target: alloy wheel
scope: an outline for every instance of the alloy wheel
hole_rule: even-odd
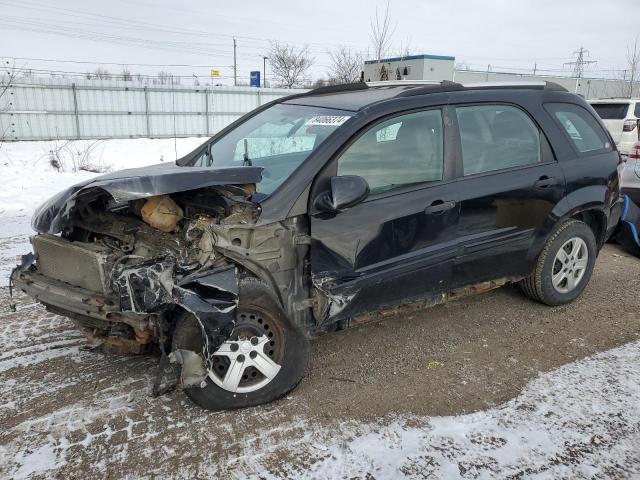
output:
[[[552,283],[555,290],[561,293],[568,293],[572,291],[579,285],[583,278],[588,265],[588,249],[584,240],[579,237],[572,237],[563,244],[555,256],[552,271]]]

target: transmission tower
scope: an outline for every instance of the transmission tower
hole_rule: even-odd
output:
[[[573,66],[573,76],[579,78],[583,76],[585,64],[586,65],[598,63],[595,61],[589,61],[584,59],[589,56],[589,51],[581,47],[576,51],[572,53],[576,56],[576,60],[571,62],[566,62],[562,65],[569,65]]]

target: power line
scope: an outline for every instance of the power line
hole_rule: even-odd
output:
[[[261,45],[269,44],[269,40],[264,38],[241,35],[233,35],[200,30],[192,28],[184,29],[174,26],[124,18],[97,14],[90,12],[81,10],[58,7],[51,7],[47,5],[32,1],[22,0],[18,3],[9,2],[6,0],[1,0],[0,4],[20,8],[64,16],[66,22],[68,22],[68,17],[78,18],[86,21],[87,17],[95,20],[99,20],[101,26],[105,26],[105,24],[119,28],[125,26],[128,28],[134,27],[138,30],[143,29],[173,34],[194,36],[216,37],[230,39],[234,37],[249,42],[255,42]],[[339,44],[315,42],[307,42],[308,44],[323,48],[340,46]],[[351,45],[349,46],[360,49],[364,49],[366,47]],[[56,26],[60,25],[61,21],[57,21],[50,26]],[[42,19],[28,19],[35,21],[42,21]],[[2,18],[7,18],[6,15]]]
[[[54,75],[80,77],[95,76],[95,74],[91,72],[82,72],[62,70],[25,67],[21,67],[18,72],[24,74],[34,73]],[[132,76],[148,79],[157,79],[168,78],[164,75],[136,74],[132,74]],[[168,75],[173,78],[179,78],[192,79],[194,75],[178,75],[169,73]],[[234,77],[232,76],[219,75],[221,76],[211,77],[212,79],[230,79]],[[118,79],[121,75],[117,73],[105,73],[114,79]],[[249,79],[250,75],[239,75],[238,78],[245,79]]]
[[[209,68],[212,64],[163,64],[141,63],[128,62],[124,63],[118,62],[96,61],[65,60],[57,59],[51,59],[27,57],[18,57],[8,56],[6,57],[0,57],[1,58],[8,58],[17,60],[36,61],[62,63],[82,64],[93,65],[106,65],[129,66],[161,67],[182,67],[205,68]]]
[[[30,62],[33,61],[37,62],[54,63],[81,65],[87,65],[93,67],[97,67],[107,65],[112,65],[120,67],[158,67],[181,68],[202,68],[209,69],[216,66],[224,66],[215,62],[207,64],[168,64],[146,63],[124,62],[97,61],[69,60],[28,57],[0,56],[0,58]],[[314,66],[329,68],[328,64],[314,62]],[[254,57],[256,56],[246,56],[259,61],[264,60],[264,56]],[[23,69],[33,69],[37,67],[29,67],[27,63]],[[245,65],[249,62],[238,62],[238,66]]]

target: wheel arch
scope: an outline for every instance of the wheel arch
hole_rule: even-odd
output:
[[[556,204],[543,223],[542,227],[538,228],[535,234],[529,250],[529,258],[534,261],[542,250],[549,239],[560,225],[569,219],[575,219],[583,222],[588,225],[594,235],[598,249],[604,245],[607,231],[606,199],[610,191],[605,185],[595,185],[579,189],[566,196]]]

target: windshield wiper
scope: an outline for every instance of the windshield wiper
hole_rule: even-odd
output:
[[[248,142],[246,138],[244,140],[244,145],[243,166],[252,166],[252,163],[248,153]]]

